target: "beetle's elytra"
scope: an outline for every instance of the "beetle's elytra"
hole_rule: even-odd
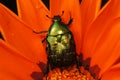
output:
[[[67,67],[76,63],[77,62],[76,53],[76,49],[74,39],[72,33],[69,29],[69,25],[71,24],[73,19],[71,17],[70,20],[68,23],[68,24],[63,23],[61,20],[61,16],[57,15],[58,16],[53,16],[55,17],[51,18],[53,22],[48,31],[36,32],[34,33],[41,33],[48,32],[47,36],[46,37],[43,41],[46,40],[47,44],[46,50],[48,54],[48,61],[47,65],[48,63],[47,68],[48,72],[50,71],[48,70],[55,68],[55,67],[59,67],[62,68]]]

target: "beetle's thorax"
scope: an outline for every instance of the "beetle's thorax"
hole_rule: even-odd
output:
[[[49,33],[49,35],[55,35],[64,34],[70,31],[68,30],[66,25],[59,21],[55,21],[50,28]]]
[[[69,40],[65,38],[69,37],[70,38],[69,34],[68,36],[69,30],[66,28],[67,26],[58,21],[59,22],[54,22],[51,26],[51,27],[49,31],[49,36],[48,34],[47,41],[49,42],[51,49],[51,50],[55,50],[55,52],[58,51],[56,52],[62,53],[62,50],[66,49],[70,49],[68,48],[70,47]]]

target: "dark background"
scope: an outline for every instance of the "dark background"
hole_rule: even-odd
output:
[[[17,14],[16,1],[17,0],[0,0],[0,3],[4,4],[6,6],[10,9],[15,13]],[[45,4],[48,9],[49,9],[49,0],[42,0],[44,4]],[[101,9],[104,5],[104,4],[109,0],[102,0]],[[3,38],[1,34],[0,32],[0,38],[4,39]],[[81,2],[83,0],[79,0],[81,4]]]
[[[5,5],[9,8],[16,13],[17,13],[16,4],[16,0],[0,0],[1,3]],[[49,10],[49,0],[42,0],[47,7]],[[108,0],[102,0],[101,8],[102,7]],[[83,0],[78,0],[81,2]]]
[[[0,0],[0,2],[6,6],[10,9],[17,14],[16,4],[16,0]],[[42,0],[47,7],[49,10],[49,0]]]

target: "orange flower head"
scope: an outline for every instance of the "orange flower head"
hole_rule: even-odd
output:
[[[101,5],[102,0],[68,0],[70,1],[64,0],[50,0],[49,9],[44,5],[43,0],[16,0],[18,15],[17,15],[10,10],[2,4],[0,2],[0,35],[2,35],[2,38],[0,38],[0,80],[47,80],[62,80],[60,79],[67,80],[120,80],[120,30],[120,0],[109,0],[102,8]],[[42,43],[42,39],[45,38],[48,33],[42,34],[37,34],[34,32],[48,31],[50,28],[51,24],[53,24],[50,18],[46,17],[47,14],[49,17],[53,17],[56,15],[61,15],[62,11],[64,11],[64,13],[61,17],[61,22],[65,23],[65,24],[69,23],[70,18],[74,19],[73,20],[71,24],[69,25],[69,29],[73,35],[74,39],[74,42],[76,46],[76,51],[77,59],[80,64],[77,66],[76,64],[68,66],[67,68],[55,67],[56,68],[50,70],[47,75],[44,75],[46,68],[47,63],[49,54],[46,50],[46,44]],[[63,47],[57,49],[64,49],[64,46],[60,44]]]
[[[60,68],[56,68],[52,70],[48,73],[49,74],[44,77],[43,76],[43,80],[66,80],[64,79],[69,80],[95,80],[93,76],[90,76],[92,75],[88,72],[90,71],[85,70],[84,67],[79,67],[79,69],[78,71],[78,67],[77,69],[76,66],[73,66],[66,69],[62,69],[62,71]],[[80,73],[79,71],[80,70]]]

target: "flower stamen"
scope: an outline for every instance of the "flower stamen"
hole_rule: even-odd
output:
[[[73,67],[69,67],[64,69],[56,68],[50,71],[47,75],[48,76],[43,77],[43,80],[96,80],[92,77],[94,76],[91,76],[90,72],[84,69],[84,67],[82,66],[79,67],[80,71],[80,73],[76,66],[71,66]]]

